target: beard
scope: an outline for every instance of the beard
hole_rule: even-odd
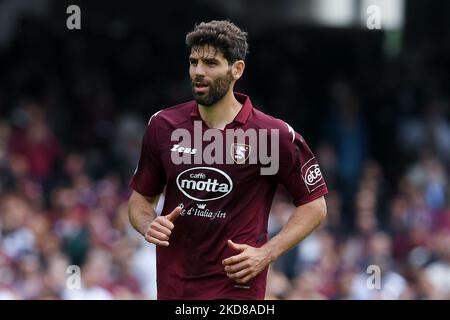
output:
[[[229,89],[233,78],[230,69],[224,76],[220,77],[215,80],[211,82],[204,83],[208,85],[208,90],[206,93],[198,94],[195,90],[195,82],[202,82],[202,79],[196,79],[191,82],[192,88],[192,93],[194,98],[198,104],[205,106],[211,106],[218,102],[225,96]]]

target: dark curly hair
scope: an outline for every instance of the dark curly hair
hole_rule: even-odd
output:
[[[186,44],[189,50],[190,50],[194,47],[209,45],[219,50],[227,60],[229,64],[231,64],[238,60],[244,60],[248,52],[247,33],[241,30],[241,29],[231,22],[226,20],[214,20],[209,22],[203,22],[195,26],[193,31],[189,32],[186,36]]]

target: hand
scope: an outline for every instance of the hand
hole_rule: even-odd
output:
[[[181,207],[176,207],[170,214],[163,216],[158,216],[151,222],[144,235],[145,239],[149,242],[156,245],[163,246],[169,246],[169,238],[174,227],[173,221],[180,215],[181,211]]]
[[[233,249],[240,252],[239,254],[223,260],[224,270],[229,278],[240,284],[246,283],[257,275],[270,264],[271,260],[268,250],[262,247],[261,248],[257,248],[244,244],[238,244],[228,239],[228,245]]]

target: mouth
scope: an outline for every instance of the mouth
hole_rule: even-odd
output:
[[[204,93],[209,89],[209,85],[207,83],[201,82],[194,82],[194,89],[195,93]]]

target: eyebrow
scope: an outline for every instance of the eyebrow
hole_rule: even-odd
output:
[[[189,61],[196,61],[201,60],[207,62],[212,62],[219,63],[219,60],[216,58],[202,58],[198,59],[200,58],[189,57]]]

